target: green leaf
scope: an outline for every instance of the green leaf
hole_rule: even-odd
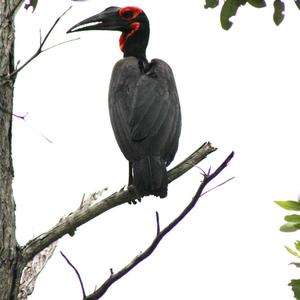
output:
[[[294,214],[290,215],[288,215],[284,217],[285,221],[289,222],[300,223],[300,215]]]
[[[246,0],[226,0],[223,5],[221,11],[220,19],[221,23],[223,29],[227,30],[231,28],[232,24],[232,23],[230,20],[231,17],[236,15],[238,8],[242,5],[246,5],[244,4],[248,1]]]
[[[257,8],[262,8],[266,6],[266,4],[264,0],[247,0],[248,3],[253,6]]]
[[[289,210],[300,211],[300,204],[299,202],[290,200],[291,201],[275,201],[275,203],[279,205],[281,207],[287,210]]]
[[[285,247],[289,253],[290,253],[295,256],[295,257],[300,258],[300,254],[296,251],[292,250],[290,247],[286,246]]]
[[[300,241],[296,241],[294,244],[296,249],[298,249],[296,250],[300,252]]]
[[[278,25],[283,21],[284,17],[285,3],[280,0],[275,0],[273,5],[274,7],[273,19],[275,24]]]
[[[300,299],[300,279],[294,280],[296,279],[292,280],[291,281],[289,284],[289,286],[291,286],[294,293],[294,297],[298,300]]]
[[[33,13],[38,3],[38,0],[29,0],[29,3],[25,4],[24,6],[27,11],[29,8],[30,7],[34,8],[33,9],[32,11]]]
[[[299,223],[287,223],[285,224],[280,227],[280,231],[285,232],[293,232],[298,230],[299,228],[298,229],[297,224],[300,225]]]
[[[206,0],[205,3],[204,7],[205,9],[210,8],[214,8],[218,6],[219,2],[219,0]]]
[[[293,265],[297,267],[298,268],[300,268],[300,263],[296,262],[293,262],[288,265]]]

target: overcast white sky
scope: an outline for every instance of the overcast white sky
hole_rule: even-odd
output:
[[[175,75],[182,108],[183,124],[179,149],[172,166],[183,159],[207,140],[220,149],[199,166],[207,170],[209,166],[217,167],[233,149],[237,154],[230,165],[212,186],[234,175],[236,179],[203,197],[191,213],[159,246],[154,254],[112,287],[103,298],[108,300],[123,299],[169,299],[210,300],[223,299],[238,300],[293,299],[292,294],[287,284],[291,278],[300,278],[294,267],[287,265],[294,259],[284,250],[283,244],[291,245],[299,234],[283,234],[277,231],[283,220],[284,212],[272,202],[279,199],[296,199],[300,193],[299,177],[300,153],[299,130],[299,41],[300,13],[291,1],[286,3],[286,20],[277,28],[272,21],[272,5],[259,11],[247,5],[241,8],[230,31],[222,31],[219,21],[219,8],[205,11],[201,0],[177,1],[101,1],[73,2],[65,0],[41,0],[34,14],[21,9],[17,17],[16,61],[24,62],[37,48],[39,41],[39,28],[44,35],[58,16],[73,3],[73,8],[61,21],[49,39],[47,46],[72,38],[81,37],[79,41],[61,46],[43,54],[23,70],[18,76],[15,94],[15,114],[29,113],[26,122],[14,118],[13,141],[13,153],[15,170],[14,191],[17,204],[17,231],[20,244],[50,228],[62,217],[79,206],[83,194],[109,187],[107,196],[127,183],[127,164],[114,139],[109,120],[107,102],[108,86],[113,65],[122,55],[118,47],[119,32],[85,32],[69,35],[64,34],[74,24],[112,5],[120,6],[135,5],[143,8],[150,20],[151,36],[147,53],[149,59],[156,57],[163,59],[170,64]],[[74,273],[59,254],[61,249],[80,271],[88,293],[108,277],[110,267],[116,271],[125,265],[151,242],[155,234],[155,210],[160,213],[162,227],[174,218],[190,200],[198,187],[201,177],[198,168],[194,169],[169,186],[168,199],[146,198],[137,206],[123,205],[104,214],[78,229],[74,237],[64,237],[60,242],[56,253],[39,278],[31,300],[81,299],[81,290]],[[41,134],[54,141],[49,143]]]

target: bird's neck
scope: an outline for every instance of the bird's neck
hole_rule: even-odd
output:
[[[135,57],[139,59],[146,59],[146,49],[148,44],[150,31],[148,26],[145,24],[141,25],[141,23],[133,23],[132,26],[132,30],[128,33],[123,32],[120,37],[120,48],[123,53],[124,53],[124,57],[134,56]]]

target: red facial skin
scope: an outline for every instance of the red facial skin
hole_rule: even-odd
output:
[[[140,8],[132,6],[128,6],[120,9],[119,12],[120,17],[128,21],[133,20],[139,16],[142,12],[142,11]],[[124,49],[127,39],[135,33],[140,27],[140,23],[138,22],[134,22],[130,24],[131,29],[132,29],[128,34],[124,33],[121,34],[119,41],[120,48],[123,53],[124,51]]]
[[[132,20],[136,18],[142,11],[140,8],[132,6],[128,6],[128,7],[121,8],[119,11],[119,15],[123,18],[127,20]],[[126,12],[127,13],[130,12],[129,17],[126,16]]]

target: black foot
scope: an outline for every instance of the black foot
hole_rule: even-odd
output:
[[[138,198],[131,201],[128,201],[128,202],[130,205],[133,204],[135,205],[136,204],[139,202],[141,202],[141,198],[136,189],[133,185],[129,185],[128,188],[129,193],[135,196],[136,197]]]

